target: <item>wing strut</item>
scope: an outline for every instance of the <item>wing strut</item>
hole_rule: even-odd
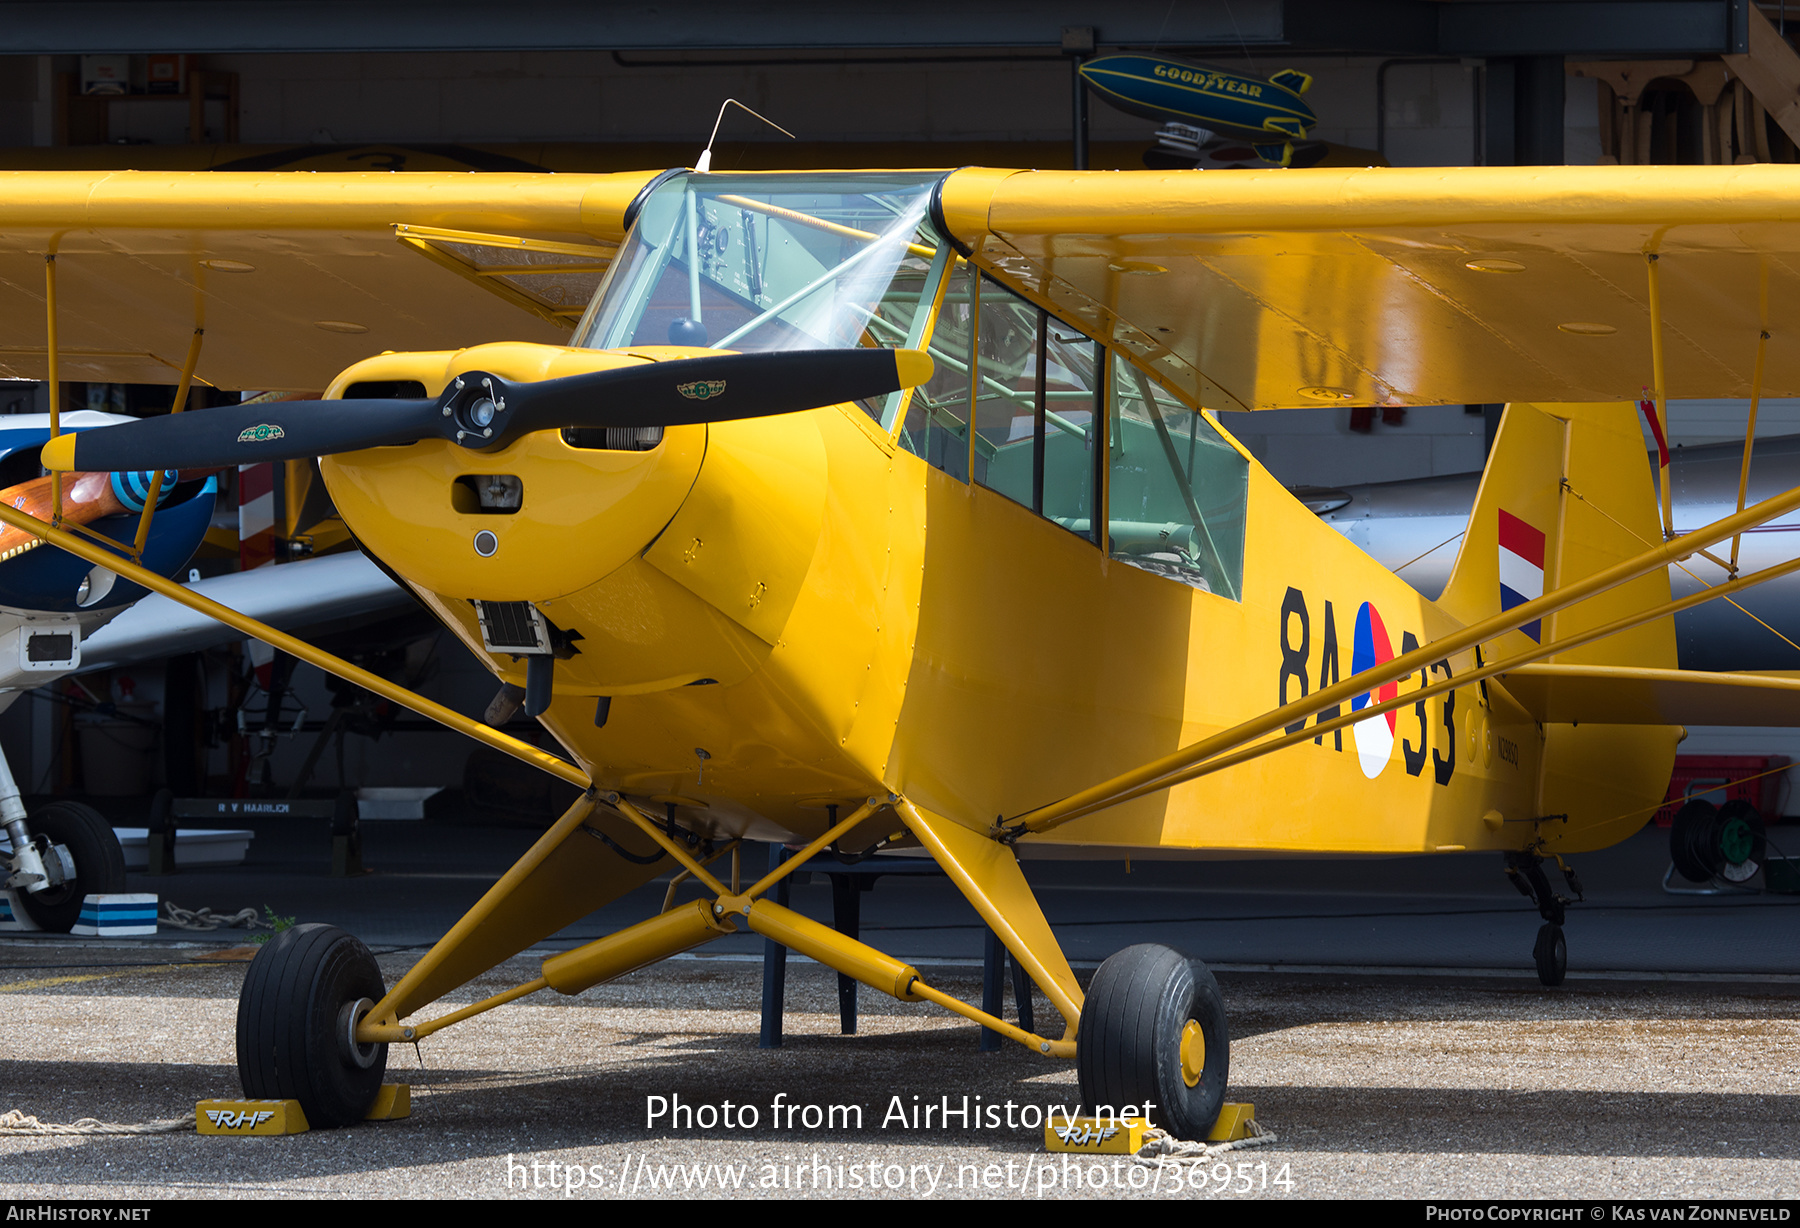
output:
[[[132,555],[134,561],[141,562],[156,507],[161,496],[165,470],[159,467],[154,469],[134,540]],[[185,409],[202,344],[204,328],[195,327],[171,409],[171,414],[179,414]]]
[[[432,701],[424,699],[401,686],[192,591],[120,555],[121,544],[108,540],[106,547],[53,526],[22,511],[0,504],[0,522],[22,530],[89,562],[105,566],[127,580],[151,590],[416,713],[459,732],[587,791],[593,785],[588,776],[573,764]]]
[[[1442,680],[1388,701],[1368,705],[1363,709],[1311,725],[1301,731],[1230,752],[1159,780],[1133,788],[1107,804],[1117,804],[1228,768],[1396,709],[1498,675],[1510,674],[1548,657],[1682,611],[1710,600],[1800,571],[1800,557],[1649,610],[1643,611],[1591,630],[1481,667],[1451,679]],[[1677,675],[1683,671],[1660,671]]]
[[[1737,505],[1737,510],[1741,512],[1746,505],[1747,487],[1764,373],[1767,343],[1771,337],[1766,324],[1768,274],[1766,264],[1762,271],[1762,294],[1765,325],[1759,332],[1741,469]],[[1741,535],[1733,535],[1728,571],[1734,576],[1737,572]]]
[[[57,332],[56,255],[53,250],[45,255],[48,386],[50,433],[52,441],[60,434],[60,393],[58,336]],[[62,478],[60,473],[52,472],[52,523],[60,524],[62,520]]]
[[[1295,735],[1244,751],[1249,743],[1399,678],[1685,558],[1742,531],[1800,508],[1799,486],[1697,530],[1661,544],[1574,583],[1480,621],[1304,697],[1075,794],[997,824],[993,833],[1004,840],[1045,831],[1074,819],[1215,770],[1211,761],[1236,751],[1232,764],[1286,745]],[[1742,578],[1738,577],[1666,606],[1490,666],[1406,695],[1406,704],[1470,682],[1647,621],[1800,568],[1800,559]],[[1400,704],[1397,698],[1306,729],[1305,738],[1374,716]]]
[[[1654,402],[1659,433],[1667,431],[1666,390],[1660,285],[1658,274],[1659,253],[1653,250],[1646,252],[1652,359]],[[1664,540],[1675,537],[1672,522],[1672,496],[1667,448],[1659,449],[1659,487]]]

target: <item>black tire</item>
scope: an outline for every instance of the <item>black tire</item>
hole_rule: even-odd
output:
[[[67,847],[77,872],[74,880],[38,893],[16,892],[21,909],[42,931],[68,933],[78,922],[85,895],[124,892],[126,874],[122,850],[108,821],[91,807],[75,802],[55,802],[44,805],[26,818],[28,831]]]
[[[349,1009],[365,998],[372,1006],[386,992],[374,957],[359,939],[335,927],[307,923],[277,934],[253,959],[240,994],[237,1022],[237,1049],[240,1080],[247,1099],[298,1099],[311,1127],[338,1127],[362,1120],[376,1095],[385,1072],[388,1045],[359,1046],[354,1053],[349,1038]]]
[[[1734,798],[1719,808],[1716,826],[1720,864],[1718,874],[1728,881],[1740,883],[1752,878],[1766,858],[1766,833],[1764,824],[1755,806],[1744,800]]]
[[[1676,871],[1692,882],[1710,882],[1723,865],[1718,838],[1718,808],[1701,799],[1691,799],[1676,812],[1670,830],[1670,855]]]
[[[1077,1067],[1083,1111],[1091,1114],[1097,1106],[1156,1105],[1151,1120],[1178,1138],[1203,1141],[1216,1121],[1224,1101],[1229,1070],[1229,1034],[1223,1000],[1215,980],[1205,966],[1166,946],[1145,944],[1119,951],[1101,965],[1088,990],[1077,1037]],[[1182,1058],[1183,1035],[1190,1021],[1197,1023],[1205,1057],[1193,1085],[1188,1084]]]
[[[1546,987],[1556,987],[1563,983],[1566,975],[1567,962],[1566,943],[1562,928],[1556,924],[1546,923],[1539,930],[1533,952],[1539,981]]]

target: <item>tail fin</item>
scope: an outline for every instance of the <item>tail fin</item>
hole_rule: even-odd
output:
[[[1461,622],[1471,623],[1569,584],[1655,546],[1662,538],[1653,480],[1634,405],[1623,403],[1507,406],[1454,569],[1438,605]],[[1669,601],[1667,572],[1659,570],[1499,638],[1485,655],[1509,656]],[[1672,619],[1665,618],[1550,658],[1555,662],[1676,668],[1676,647]]]
[[[1467,623],[1565,586],[1654,546],[1662,536],[1647,455],[1632,404],[1508,405],[1455,568],[1439,605]],[[1624,726],[1584,722],[1543,724],[1534,815],[1561,817],[1562,823],[1532,830],[1547,851],[1567,853],[1608,846],[1641,827],[1664,795],[1682,729],[1670,726]],[[1665,603],[1671,595],[1666,569],[1660,569],[1503,636],[1487,648],[1487,658],[1506,657]],[[1672,618],[1664,618],[1549,658],[1559,664],[1675,668],[1677,658]],[[1505,716],[1516,700],[1501,686],[1482,702],[1496,720],[1528,721],[1524,710]]]

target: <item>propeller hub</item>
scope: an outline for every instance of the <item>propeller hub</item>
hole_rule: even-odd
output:
[[[473,374],[456,378],[443,401],[445,415],[453,417],[457,426],[455,442],[467,447],[485,447],[503,427],[503,419],[506,409],[505,389],[491,376],[484,374]]]

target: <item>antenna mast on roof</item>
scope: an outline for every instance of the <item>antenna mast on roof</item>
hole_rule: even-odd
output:
[[[705,148],[693,168],[699,173],[708,173],[710,169],[713,143],[715,142],[727,107],[736,106],[780,132],[790,139],[797,139],[794,134],[757,112],[734,99],[728,98],[722,104],[711,135]]]

